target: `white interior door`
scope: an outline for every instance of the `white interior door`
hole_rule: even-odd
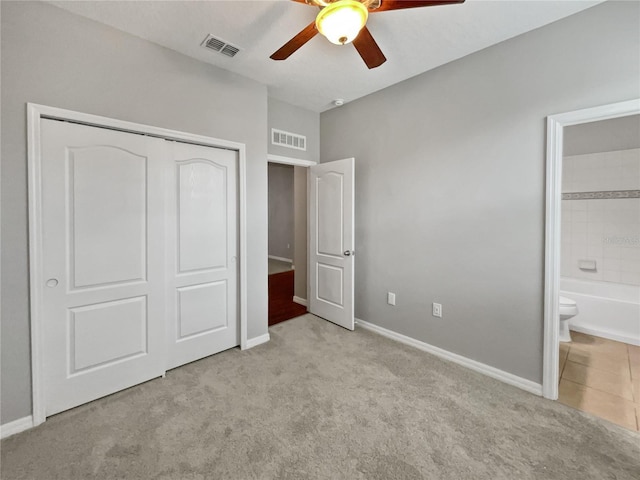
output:
[[[163,171],[167,155],[163,140],[134,134],[51,120],[42,120],[42,166],[43,308],[44,384],[47,416],[164,374],[164,224]]]
[[[309,253],[310,289],[309,308],[310,312],[348,329],[354,330],[354,158],[320,164],[310,167],[310,205],[309,228],[310,246]]]
[[[168,320],[168,348],[167,369],[173,368],[239,345],[238,299],[237,280],[238,273],[237,248],[237,152],[176,142],[172,142],[172,165],[167,178],[169,231],[167,252],[168,276],[167,304]]]

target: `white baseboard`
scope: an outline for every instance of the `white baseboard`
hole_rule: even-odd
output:
[[[268,255],[269,260],[270,259],[277,260],[290,263],[293,263],[293,260],[288,258],[281,257],[272,255]]]
[[[267,342],[271,339],[269,333],[267,333],[260,336],[252,338],[247,340],[246,347],[246,349],[249,349]]]
[[[624,335],[604,329],[581,326],[570,325],[570,330],[586,334],[604,338],[624,343],[633,345],[640,346],[640,338],[627,335]]]
[[[293,302],[305,306],[305,307],[309,305],[308,304],[307,300],[297,296],[293,296]]]
[[[18,419],[7,423],[0,426],[0,438],[4,439],[10,436],[24,431],[34,427],[33,416],[29,414],[29,416]]]
[[[398,333],[362,320],[356,318],[356,323],[361,327],[402,343],[416,348],[444,359],[455,363],[503,382],[539,396],[542,396],[542,385],[471,359],[465,357]]]

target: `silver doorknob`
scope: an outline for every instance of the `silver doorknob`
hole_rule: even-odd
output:
[[[56,287],[58,284],[58,280],[55,278],[51,278],[46,281],[46,286],[52,288]]]
[[[344,251],[343,255],[348,257],[349,256],[353,255],[356,253],[352,250],[348,250]]]

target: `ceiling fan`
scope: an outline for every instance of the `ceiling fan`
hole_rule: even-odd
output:
[[[315,21],[310,24],[269,57],[274,60],[285,60],[317,34],[321,33],[335,44],[342,45],[353,42],[353,44],[369,69],[376,68],[385,62],[386,58],[366,26],[368,14],[371,13],[402,9],[462,3],[466,0],[292,0],[292,1],[318,7],[321,9]]]

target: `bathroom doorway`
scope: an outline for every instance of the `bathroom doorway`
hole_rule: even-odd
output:
[[[545,327],[543,396],[605,419],[631,430],[638,431],[640,423],[640,285],[640,100],[626,102],[548,117],[546,277],[545,282]]]

